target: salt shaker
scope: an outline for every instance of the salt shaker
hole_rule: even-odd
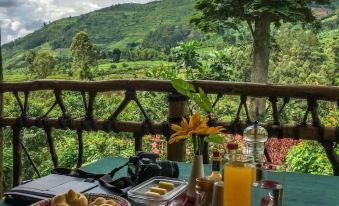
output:
[[[219,181],[214,183],[213,192],[212,202],[212,206],[223,206],[223,195],[224,185],[223,181]]]

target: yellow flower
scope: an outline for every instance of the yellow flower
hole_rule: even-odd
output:
[[[203,136],[207,136],[213,134],[218,134],[222,131],[224,130],[222,126],[212,127],[208,127],[207,124],[209,120],[208,116],[205,116],[203,120],[201,120],[201,116],[199,112],[196,112],[195,114],[190,117],[189,122],[184,118],[182,118],[180,125],[174,124],[171,125],[171,129],[176,132],[175,133],[171,135],[170,140],[169,138],[169,143],[177,142],[183,139],[185,139],[193,135]]]
[[[331,124],[336,124],[336,120],[337,121],[335,117],[333,116],[331,116],[330,119],[329,119]]]

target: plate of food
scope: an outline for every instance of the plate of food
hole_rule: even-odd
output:
[[[102,194],[90,193],[82,194],[75,191],[71,189],[67,193],[56,196],[54,198],[40,201],[31,205],[32,206],[131,206],[130,202],[123,198],[115,195]]]

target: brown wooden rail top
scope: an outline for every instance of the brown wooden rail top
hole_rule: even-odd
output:
[[[206,93],[215,94],[242,95],[256,97],[283,97],[303,99],[312,98],[319,100],[335,101],[339,101],[339,87],[334,86],[302,85],[290,85],[268,84],[217,81],[201,80],[195,80],[193,81],[189,81],[197,87],[201,87]],[[23,81],[21,82],[0,82],[0,92],[23,91],[52,90],[58,89],[59,90],[84,91],[91,91],[100,92],[121,90],[132,89],[138,91],[170,92],[175,92],[174,88],[171,86],[171,82],[167,80],[138,80],[132,79],[96,81],[55,80],[48,79],[50,80]]]

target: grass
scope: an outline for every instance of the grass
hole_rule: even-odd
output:
[[[119,79],[124,78],[128,79],[129,78],[145,78],[145,74],[148,69],[155,68],[160,68],[161,66],[165,66],[174,65],[174,62],[160,61],[139,61],[129,62],[125,60],[118,63],[111,63],[109,58],[104,60],[100,60],[98,67],[94,72],[95,76],[95,80]],[[4,81],[20,81],[29,80],[32,78],[28,74],[27,68],[19,68],[21,69],[5,70],[4,73]],[[55,73],[55,74],[48,76],[47,79],[78,79],[78,75],[76,73],[72,78],[66,74],[60,73]],[[116,68],[111,68],[112,64],[116,65]]]

